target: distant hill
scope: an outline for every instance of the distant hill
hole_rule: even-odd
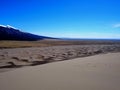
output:
[[[0,25],[0,40],[14,40],[27,41],[33,41],[45,39],[54,39],[50,37],[36,35],[29,33],[20,31],[20,30],[10,26],[6,26]]]

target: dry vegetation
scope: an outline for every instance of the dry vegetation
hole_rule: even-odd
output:
[[[100,40],[43,40],[39,41],[0,41],[0,48],[16,48],[31,47],[39,47],[54,46],[69,45],[103,45],[101,44],[107,45],[116,44],[120,44],[120,41],[112,41],[108,40],[104,41]]]

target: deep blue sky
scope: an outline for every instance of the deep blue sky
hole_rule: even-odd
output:
[[[29,32],[36,34],[41,35],[56,37],[61,37],[80,38],[119,38],[120,40],[120,0],[0,0],[0,24],[5,25],[10,25],[21,29],[22,31]]]

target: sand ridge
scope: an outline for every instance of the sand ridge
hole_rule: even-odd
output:
[[[120,45],[71,45],[67,46],[58,46],[44,47],[38,48],[40,47],[28,48],[22,48],[6,49],[0,49],[0,71],[4,71],[9,69],[9,70],[15,68],[17,68],[25,66],[33,66],[47,63],[59,61],[67,60],[80,57],[84,57],[98,54],[112,52],[120,52]]]

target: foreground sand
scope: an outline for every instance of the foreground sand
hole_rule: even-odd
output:
[[[120,53],[111,53],[107,54],[102,54],[88,57],[80,58],[75,59],[66,61],[51,63],[38,66],[21,68],[11,71],[0,73],[0,90],[120,90]]]

